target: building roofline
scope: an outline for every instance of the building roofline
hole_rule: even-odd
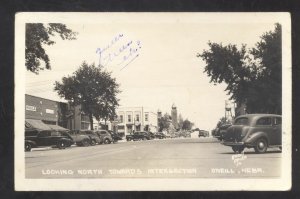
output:
[[[57,102],[64,103],[68,104],[68,102],[58,101],[45,98],[41,97],[28,94],[25,93],[25,97],[26,95],[29,96],[42,99],[52,101],[53,102]]]

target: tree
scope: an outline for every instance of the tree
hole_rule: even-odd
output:
[[[38,74],[40,70],[44,70],[44,68],[51,69],[50,60],[43,47],[43,45],[52,45],[56,43],[50,39],[50,36],[55,36],[56,32],[63,40],[67,39],[68,40],[72,40],[76,39],[76,33],[66,27],[66,25],[59,23],[51,23],[47,24],[37,23],[26,23],[26,32],[25,43],[26,47],[25,52],[25,63],[27,70],[32,72]],[[41,61],[45,62],[45,67],[41,67]]]
[[[257,43],[255,47],[251,49],[247,49],[245,44],[240,49],[235,45],[231,44],[224,46],[220,44],[209,42],[209,50],[204,50],[202,54],[198,54],[197,57],[201,57],[206,63],[204,71],[211,79],[209,80],[215,84],[225,82],[227,85],[226,90],[233,100],[238,104],[246,104],[248,114],[249,113],[274,113],[281,114],[281,94],[282,84],[281,73],[282,63],[281,30],[281,24],[275,24],[275,30],[266,33],[261,36],[261,40]]]
[[[194,124],[187,119],[186,118],[183,122],[183,124],[182,129],[185,130],[191,130]]]
[[[182,129],[183,125],[183,121],[184,122],[181,114],[179,114],[178,119],[178,128],[181,129]]]
[[[169,128],[171,120],[171,116],[167,113],[165,113],[164,116],[159,118],[158,121],[159,132],[163,132],[161,131],[166,130]]]
[[[116,114],[116,108],[119,104],[116,96],[119,92],[119,85],[117,84],[115,79],[111,77],[111,73],[103,70],[101,66],[97,67],[93,64],[89,65],[85,62],[83,62],[78,70],[74,72],[72,76],[63,77],[61,83],[56,81],[54,90],[58,92],[59,95],[69,101],[69,103],[73,106],[81,105],[81,111],[89,117],[92,131],[93,129],[93,115],[98,121],[101,119],[112,120]]]

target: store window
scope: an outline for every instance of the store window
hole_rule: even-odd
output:
[[[149,115],[148,113],[145,113],[145,121],[148,121],[149,117],[148,119]]]
[[[132,121],[131,116],[132,115],[128,115],[128,122],[131,122]]]
[[[123,123],[123,115],[121,115],[119,116],[120,120],[120,123]]]
[[[135,119],[138,123],[140,120],[139,114],[136,114],[136,119]]]

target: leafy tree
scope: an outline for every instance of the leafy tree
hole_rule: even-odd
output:
[[[66,25],[59,23],[51,23],[47,24],[37,23],[26,23],[26,35],[25,39],[26,39],[25,43],[26,47],[25,52],[25,63],[27,70],[38,74],[40,70],[44,70],[44,67],[41,66],[41,61],[45,62],[45,69],[51,69],[50,61],[48,56],[45,51],[43,45],[52,45],[56,43],[49,37],[54,36],[56,32],[58,34],[64,41],[65,39],[70,40],[76,39],[76,33],[66,27]]]
[[[116,96],[119,92],[119,85],[117,84],[115,79],[111,77],[111,73],[103,70],[101,66],[97,67],[93,64],[89,65],[85,62],[83,62],[78,70],[74,72],[72,76],[63,77],[61,83],[56,81],[54,90],[58,92],[59,95],[69,101],[70,104],[74,106],[81,105],[81,110],[84,114],[88,115],[91,125],[91,129],[93,129],[93,115],[98,121],[101,119],[112,120],[116,114],[116,108],[119,104]]]
[[[194,124],[187,119],[186,118],[183,122],[183,124],[182,129],[185,130],[191,130]]]
[[[202,58],[206,63],[204,71],[211,79],[209,80],[215,84],[224,82],[228,85],[225,90],[231,95],[231,99],[235,100],[239,104],[246,104],[248,114],[249,113],[274,113],[281,114],[281,96],[282,92],[281,89],[282,81],[281,76],[282,60],[281,31],[281,24],[275,24],[275,30],[267,32],[261,36],[261,40],[256,44],[255,48],[247,49],[245,44],[239,50],[236,45],[230,44],[226,46],[220,44],[209,42],[209,50],[204,50],[202,54],[198,54],[197,56]]]
[[[181,114],[179,114],[178,119],[178,128],[181,129],[182,129],[183,125],[183,119]]]
[[[171,117],[168,113],[165,113],[164,116],[159,118],[158,121],[159,132],[163,132],[161,131],[166,130],[168,129],[170,125]]]

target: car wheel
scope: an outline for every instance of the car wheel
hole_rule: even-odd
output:
[[[256,143],[255,147],[254,148],[256,153],[263,153],[267,151],[267,143],[266,139],[262,138],[261,138],[257,140]]]
[[[245,149],[244,148],[243,146],[232,146],[232,150],[236,153],[243,153],[241,152]]]
[[[66,146],[65,142],[61,140],[61,141],[58,142],[57,147],[60,149],[65,149],[66,147]]]
[[[88,139],[84,139],[82,142],[82,146],[85,146],[86,147],[90,145],[90,143]]]
[[[131,141],[131,138],[128,138],[127,141]]]
[[[29,152],[30,150],[31,152],[32,146],[30,143],[25,143],[25,151]]]
[[[110,144],[112,142],[108,139],[105,139],[104,142],[106,144]]]
[[[92,146],[96,145],[96,141],[95,140],[91,140],[91,144]]]

